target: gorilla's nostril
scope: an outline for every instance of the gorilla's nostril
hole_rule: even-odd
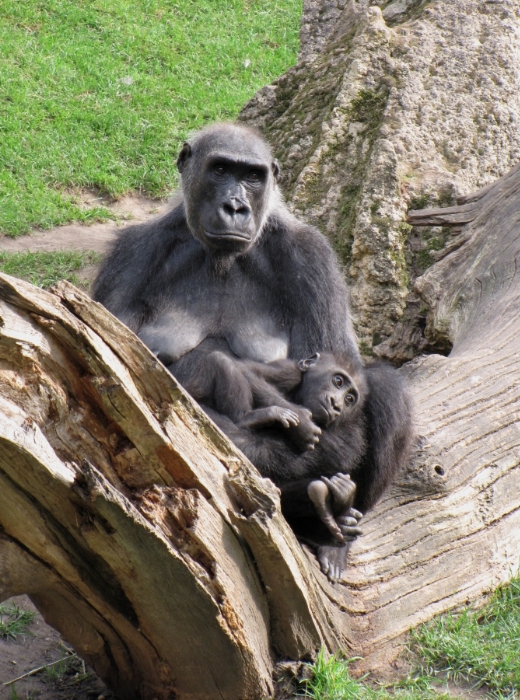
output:
[[[236,213],[236,209],[231,205],[227,203],[226,202],[223,206],[223,208],[224,212],[229,216],[233,217]]]

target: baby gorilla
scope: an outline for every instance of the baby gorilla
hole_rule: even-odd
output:
[[[282,510],[298,536],[316,549],[323,571],[334,581],[339,579],[344,568],[346,553],[337,551],[360,534],[358,522],[363,515],[352,506],[357,488],[348,473],[358,466],[366,449],[363,413],[362,409],[367,390],[365,379],[346,358],[337,358],[331,353],[316,354],[309,358],[298,361],[287,359],[264,363],[238,359],[232,355],[225,341],[209,338],[195,350],[198,358],[181,359],[169,368],[192,396],[205,407],[212,418],[245,453],[259,469],[263,476],[269,477],[282,489]],[[336,423],[342,426],[338,431],[332,430]],[[323,434],[325,446],[318,444]]]
[[[239,359],[232,355],[226,343],[216,339],[207,339],[195,350],[199,355],[195,372],[193,353],[184,369],[183,358],[169,368],[186,390],[200,403],[229,418],[240,428],[258,429],[278,425],[283,427],[296,447],[302,450],[314,449],[322,433],[321,427],[330,426],[341,414],[359,404],[360,392],[350,375],[354,373],[348,361],[339,362],[332,353],[316,354],[309,358],[297,361],[286,359],[266,363]]]

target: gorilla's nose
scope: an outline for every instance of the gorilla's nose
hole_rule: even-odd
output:
[[[339,401],[338,398],[332,395],[331,397],[330,395],[330,404],[333,411],[334,412],[338,414],[341,412],[341,406]]]
[[[249,223],[252,213],[250,207],[238,198],[232,197],[223,202],[220,208],[221,217],[226,224],[232,228],[243,228]]]

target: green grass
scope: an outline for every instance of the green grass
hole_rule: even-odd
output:
[[[11,686],[10,691],[9,700],[34,700],[35,695],[34,697],[33,693],[28,693],[23,696],[23,699],[17,692],[15,686]]]
[[[86,252],[66,251],[64,252],[42,252],[10,253],[0,252],[0,271],[10,275],[24,279],[40,287],[48,288],[60,280],[65,279],[77,285],[82,286],[76,274],[85,266],[98,264],[102,256],[94,252]]]
[[[448,700],[454,697],[441,692],[435,679],[428,678],[423,676],[411,677],[392,686],[377,688],[372,687],[361,680],[357,680],[351,677],[349,670],[349,661],[335,656],[326,657],[321,651],[317,659],[312,680],[304,682],[304,692],[294,697],[311,698],[315,700],[390,700],[394,698],[401,700]]]
[[[68,657],[52,665],[45,668],[44,673],[46,680],[54,682],[61,680],[68,672],[71,666],[71,662],[75,659],[72,657]]]
[[[484,607],[478,610],[471,607],[461,612],[442,615],[411,632],[411,649],[418,664],[410,676],[396,684],[380,687],[366,683],[367,679],[356,680],[351,677],[349,670],[349,661],[336,656],[326,657],[324,653],[319,654],[314,669],[314,677],[309,681],[305,681],[303,689],[297,697],[311,698],[315,700],[431,700],[442,700],[455,697],[452,689],[452,694],[442,693],[446,678],[457,684],[463,682],[466,686],[486,686],[486,697],[498,700],[515,700],[520,698],[520,576],[505,586],[499,588]],[[464,698],[464,690],[460,689],[460,697]]]
[[[431,673],[435,668],[444,671],[453,679],[466,678],[483,683],[493,691],[493,698],[520,698],[520,578],[515,578],[506,586],[497,589],[488,604],[481,610],[468,609],[459,614],[448,614],[435,619],[417,630],[412,635],[416,648],[422,659],[425,671]]]
[[[17,236],[35,225],[45,228],[71,220],[90,221],[110,215],[103,207],[83,210],[75,197],[81,188],[94,188],[115,198],[130,190],[140,190],[155,196],[164,196],[176,183],[175,159],[180,145],[189,132],[213,120],[233,119],[248,98],[295,62],[302,0],[93,0],[84,3],[67,0],[0,0],[0,232]]]
[[[5,605],[0,605],[0,638],[7,639],[15,639],[19,636],[27,634],[28,627],[35,616],[34,612],[23,610],[15,604],[9,604]]]

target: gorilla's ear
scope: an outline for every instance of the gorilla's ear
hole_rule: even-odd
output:
[[[276,183],[277,182],[278,183],[281,177],[281,170],[278,161],[274,159],[271,166],[273,174]]]
[[[298,368],[303,372],[305,372],[311,367],[317,363],[320,357],[320,353],[315,353],[314,355],[306,359],[300,360],[298,362]]]
[[[179,154],[176,164],[179,172],[182,173],[185,164],[187,160],[191,155],[192,151],[191,147],[189,143],[185,142]]]

